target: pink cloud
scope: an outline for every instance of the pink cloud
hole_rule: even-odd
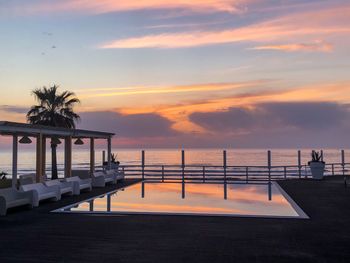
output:
[[[333,49],[333,45],[328,43],[322,42],[316,41],[318,42],[308,43],[287,44],[271,45],[267,45],[257,46],[251,49],[256,50],[273,50],[291,52],[299,51],[314,52],[331,52]]]
[[[183,48],[210,45],[232,43],[244,41],[261,42],[282,41],[294,41],[297,39],[307,43],[313,39],[334,35],[344,35],[350,33],[350,5],[344,7],[324,10],[293,14],[268,21],[233,29],[212,31],[202,31],[155,34],[116,40],[98,46],[103,49],[120,48]],[[317,43],[313,43],[313,45],[307,44],[297,44],[298,46],[289,46],[290,49],[298,50],[313,49],[331,50],[331,46],[325,43],[321,44]]]
[[[233,13],[240,12],[245,9],[247,3],[254,1],[252,0],[178,0],[174,1],[166,0],[141,0],[137,1],[121,0],[62,0],[52,3],[42,2],[36,5],[27,6],[26,9],[27,13],[60,12],[70,11],[86,13],[103,13],[135,10],[148,9],[163,9],[180,8],[195,11],[204,12],[219,11]]]

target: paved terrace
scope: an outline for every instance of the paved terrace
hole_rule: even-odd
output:
[[[311,218],[310,220],[292,219],[277,219],[177,216],[145,216],[141,215],[119,216],[104,216],[49,213],[51,210],[112,190],[112,187],[101,189],[75,197],[68,197],[57,203],[46,203],[35,209],[15,211],[7,216],[0,218],[0,262],[167,262],[325,262],[350,262],[350,187],[345,188],[341,177],[332,177],[320,182],[308,180],[290,180],[279,183]],[[129,180],[119,187],[135,182]]]

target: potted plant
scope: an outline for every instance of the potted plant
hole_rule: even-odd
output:
[[[117,154],[111,153],[111,169],[118,169],[120,163],[121,162],[117,161]],[[104,162],[103,164],[104,168],[107,168],[108,164],[108,162]]]
[[[8,188],[11,187],[12,182],[11,181],[11,180],[6,178],[7,173],[6,173],[2,171],[0,174],[0,189],[4,188]]]
[[[6,179],[6,175],[8,175],[8,174],[2,171],[0,174],[0,179],[5,180]]]
[[[325,168],[325,162],[321,160],[323,159],[322,153],[316,152],[317,151],[312,151],[311,158],[312,156],[312,160],[308,162],[308,164],[310,167],[313,179],[315,179],[319,180],[323,179],[324,172]]]

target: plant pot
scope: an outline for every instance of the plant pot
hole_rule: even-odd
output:
[[[311,171],[313,179],[322,180],[323,178],[325,166],[325,163],[323,162],[310,162],[309,164]]]

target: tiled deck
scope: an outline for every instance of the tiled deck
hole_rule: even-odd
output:
[[[68,197],[57,203],[46,203],[35,209],[14,211],[7,216],[0,218],[0,262],[327,262],[350,262],[350,187],[345,188],[341,177],[333,177],[320,182],[308,180],[290,180],[279,183],[285,190],[311,218],[310,220],[290,219],[229,218],[215,217],[173,216],[146,216],[142,215],[114,216],[48,213],[52,210],[112,190],[112,187],[101,189],[75,197]],[[134,183],[126,180],[125,184]]]

